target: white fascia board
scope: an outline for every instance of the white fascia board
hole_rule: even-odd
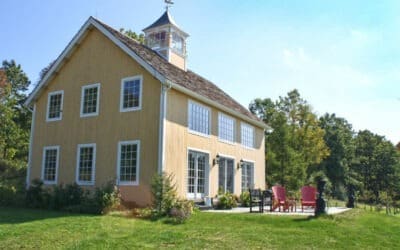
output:
[[[161,74],[155,69],[141,58],[106,29],[100,24],[91,16],[80,29],[60,55],[52,66],[43,78],[38,85],[32,92],[27,99],[24,104],[26,106],[30,106],[42,89],[47,85],[49,81],[53,76],[56,71],[61,67],[64,60],[66,58],[70,55],[77,44],[82,41],[86,34],[90,26],[95,27],[113,42],[126,53],[130,56],[142,66],[151,74],[161,82],[165,82],[165,77]]]
[[[263,122],[254,120],[240,113],[226,107],[201,95],[198,94],[186,88],[179,85],[168,80],[168,82],[171,86],[173,88],[179,91],[199,100],[205,103],[215,107],[235,117],[238,117],[243,120],[247,122],[260,128],[266,129],[270,128],[268,125]]]

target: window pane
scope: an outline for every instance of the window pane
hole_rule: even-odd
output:
[[[210,133],[209,123],[210,111],[209,109],[201,105],[191,102],[189,102],[189,122],[188,120],[189,129],[203,134],[209,135]]]
[[[254,129],[252,126],[244,124],[242,124],[241,129],[241,137],[242,145],[246,146],[247,147],[253,148],[254,146]]]
[[[245,162],[242,166],[242,192],[246,191],[250,188],[253,188],[254,184],[254,165],[253,163]]]
[[[90,146],[88,147],[81,147],[79,151],[79,164],[78,177],[78,181],[86,182],[90,182],[93,181],[92,177],[94,165],[94,148]]]
[[[48,113],[48,118],[51,119],[60,118],[61,116],[61,110],[62,98],[62,94],[60,93],[56,94],[52,94],[50,95]]]
[[[120,176],[119,174],[120,181],[125,182],[136,182],[137,180],[137,167],[138,145],[136,144],[122,144],[124,145],[120,145]]]
[[[234,138],[235,138],[234,134],[235,120],[232,118],[222,114],[219,114],[219,118],[218,129],[219,137],[222,141],[223,140],[231,142],[234,142]]]
[[[141,81],[140,79],[137,79],[133,80],[128,80],[124,81],[123,86],[123,105],[122,105],[124,109],[131,108],[135,108],[139,107],[140,101],[140,93]]]
[[[45,150],[44,169],[44,176],[43,174],[44,181],[55,181],[56,179],[57,160],[57,156],[58,150],[56,149],[47,149]]]
[[[97,113],[98,93],[98,91],[99,87],[97,86],[93,87],[88,87],[83,89],[84,93],[83,95],[83,99],[82,114],[88,114]]]

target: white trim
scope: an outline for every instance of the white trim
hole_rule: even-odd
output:
[[[254,163],[255,165],[256,161],[243,158],[239,159],[242,160],[244,162]]]
[[[47,105],[46,118],[46,122],[49,122],[62,120],[63,108],[64,95],[64,91],[62,90],[58,90],[60,91],[56,91],[50,92],[48,94]],[[53,118],[49,118],[50,104],[50,102],[51,96],[58,95],[61,94],[60,112],[60,117]]]
[[[119,141],[118,143],[118,147],[117,166],[117,185],[122,186],[135,186],[139,185],[140,173],[140,140],[133,140],[131,141]],[[136,181],[120,181],[120,170],[121,150],[121,146],[124,145],[133,145],[131,144],[136,144],[137,146],[137,159],[136,164],[137,162],[136,169]]]
[[[69,43],[43,78],[32,92],[24,103],[27,107],[31,104],[43,89],[43,87],[47,85],[56,72],[60,69],[65,59],[69,57],[77,46],[84,38],[91,26],[95,27],[131,57],[147,70],[147,71],[161,82],[165,82],[166,78],[124,44],[120,41],[110,32],[101,25],[97,20],[90,16],[89,18]]]
[[[137,76],[126,77],[121,79],[120,99],[120,112],[125,112],[141,110],[142,106],[142,102],[143,76],[141,75],[135,75]],[[130,81],[139,80],[140,84],[139,95],[139,106],[137,107],[133,107],[125,108],[123,107],[124,99],[124,85],[125,81]]]
[[[48,185],[57,184],[58,178],[59,161],[60,153],[60,146],[56,145],[58,146],[47,146],[43,147],[42,161],[42,165],[41,178],[44,184]],[[55,180],[53,181],[48,181],[44,180],[44,173],[45,161],[46,151],[48,150],[52,150],[55,149],[57,150],[56,165]]]
[[[96,143],[91,143],[87,144],[78,144],[77,146],[76,165],[76,175],[75,173],[76,179],[76,183],[79,185],[94,185],[95,183],[95,179],[96,159]],[[89,148],[89,147],[93,148],[93,153],[92,170],[91,181],[80,181],[79,179],[79,175],[80,157],[80,149],[83,148]]]
[[[209,152],[208,151],[200,150],[193,148],[187,147],[186,161],[185,176],[184,175],[185,180],[184,182],[185,188],[186,198],[190,200],[197,200],[209,196],[210,192],[210,175],[212,164],[210,164],[210,161],[211,157]],[[188,175],[189,169],[189,155],[190,151],[207,155],[207,159],[205,169],[205,175],[204,180],[205,178],[204,189],[204,193],[201,195],[204,197],[193,197],[195,193],[189,193],[188,186],[188,181],[189,173]]]
[[[30,184],[30,176],[32,161],[33,140],[33,136],[35,127],[36,109],[36,102],[33,107],[32,118],[31,122],[30,139],[29,147],[28,162],[27,170],[26,183],[26,188],[29,188]]]
[[[202,104],[191,99],[188,99],[187,112],[187,124],[188,132],[192,134],[202,136],[207,138],[211,138],[212,132],[212,109],[209,107]],[[209,118],[208,130],[209,134],[207,134],[197,131],[190,129],[191,112],[190,111],[190,104],[194,104],[202,107],[208,110],[208,120]]]
[[[243,122],[241,122],[240,127],[240,144],[241,144],[243,148],[254,150],[255,148],[255,130],[254,126],[251,125],[247,123]],[[250,147],[246,145],[243,144],[243,129],[241,128],[246,127],[252,128],[253,134],[253,145]]]
[[[218,114],[218,121],[217,128],[218,140],[221,142],[226,143],[231,145],[235,145],[236,139],[237,130],[236,127],[236,119],[233,117],[224,113],[219,111]],[[223,117],[233,120],[233,141],[226,140],[221,138],[220,135],[220,118]]]
[[[187,151],[192,150],[193,151],[197,151],[203,153],[210,154],[210,151],[200,149],[191,147],[187,147]]]
[[[167,105],[168,91],[171,87],[165,84],[161,84],[160,102],[160,106],[159,125],[159,131],[158,152],[158,173],[161,174],[165,171],[165,146],[166,142],[165,123],[167,112]]]
[[[85,85],[81,87],[81,97],[80,104],[81,102],[80,109],[80,118],[85,117],[98,116],[99,112],[100,92],[101,90],[100,83],[95,83],[93,84]],[[84,93],[86,89],[90,89],[91,88],[97,88],[96,107],[96,112],[88,113],[83,113],[84,106]]]
[[[225,158],[229,158],[234,160],[237,158],[235,156],[224,154],[222,154],[218,152],[217,154],[218,154],[221,159],[221,157]]]

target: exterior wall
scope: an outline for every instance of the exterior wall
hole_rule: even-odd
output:
[[[209,153],[209,196],[212,197],[218,193],[218,165],[213,166],[213,161],[217,154],[232,156],[234,159],[234,193],[238,195],[241,193],[241,179],[242,169],[237,168],[238,162],[242,159],[254,161],[254,183],[256,188],[265,188],[265,151],[264,134],[263,129],[253,126],[255,130],[255,149],[244,148],[240,143],[241,138],[240,129],[241,120],[235,117],[236,130],[235,143],[233,144],[222,142],[218,139],[218,110],[191,98],[175,90],[172,89],[168,91],[167,108],[166,135],[166,162],[165,171],[174,175],[177,181],[178,192],[182,197],[186,197],[187,193],[188,150],[192,149]],[[193,100],[210,108],[211,110],[211,137],[206,137],[190,133],[188,130],[188,100]]]
[[[95,186],[100,186],[108,181],[117,179],[117,154],[119,141],[140,140],[140,155],[139,186],[121,186],[122,197],[127,201],[131,201],[141,206],[147,205],[150,201],[150,182],[152,177],[157,170],[159,117],[160,102],[159,104],[161,84],[142,67],[98,31],[94,29],[89,33],[45,90],[36,103],[35,129],[33,134],[32,155],[30,174],[30,179],[40,178],[42,169],[42,155],[44,146],[60,145],[58,177],[58,184],[75,182],[76,174],[77,144],[96,143],[96,157]],[[142,94],[142,109],[138,111],[126,112],[120,112],[120,101],[121,79],[128,76],[143,75]],[[100,91],[99,112],[98,116],[80,118],[81,92],[81,86],[100,82]],[[64,90],[64,99],[62,117],[61,121],[46,122],[46,115],[48,92]]]
[[[169,59],[170,63],[171,63],[180,68],[184,70],[186,70],[185,60],[186,59],[181,56],[178,55],[171,49],[169,53]]]

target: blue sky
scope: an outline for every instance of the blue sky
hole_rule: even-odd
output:
[[[256,97],[277,99],[296,87],[319,115],[330,112],[347,119],[356,130],[367,129],[384,136],[395,143],[400,141],[400,17],[400,1],[278,1],[192,0],[176,0],[171,12],[177,22],[190,36],[188,40],[188,67],[214,82],[245,106]],[[37,81],[40,70],[58,56],[89,16],[94,16],[117,29],[121,27],[139,31],[157,19],[164,11],[163,0],[135,0],[113,1],[98,0],[40,1],[2,0],[1,5],[0,59],[14,59],[21,64],[33,83]]]

